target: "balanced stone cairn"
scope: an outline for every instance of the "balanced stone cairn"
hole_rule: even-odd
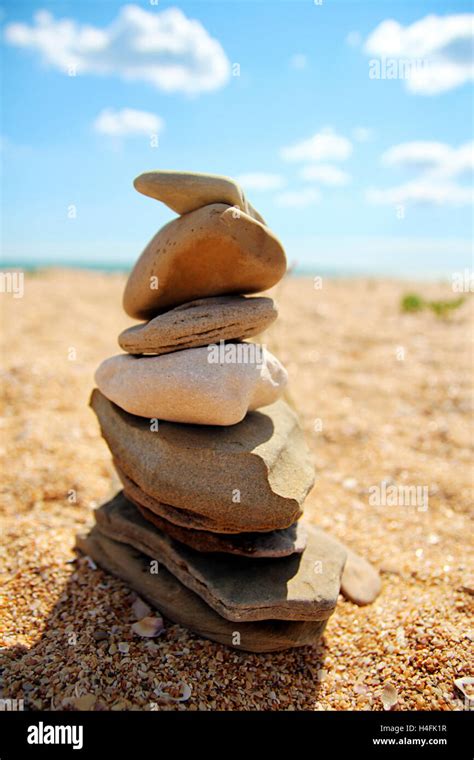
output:
[[[139,175],[134,184],[138,191],[164,203],[179,215],[156,234],[135,264],[125,288],[123,304],[128,316],[145,321],[122,332],[117,342],[126,353],[109,358],[99,366],[91,402],[124,489],[95,511],[96,525],[87,536],[78,536],[78,547],[106,569],[123,579],[166,617],[207,638],[247,651],[266,652],[317,643],[335,607],[343,580],[346,595],[357,603],[368,603],[379,593],[378,575],[369,564],[321,530],[299,522],[304,500],[314,483],[314,469],[295,413],[282,397],[287,380],[286,370],[264,346],[243,340],[263,332],[277,317],[276,306],[269,297],[246,297],[274,286],[285,275],[286,259],[281,244],[232,180],[214,175],[157,171]]]

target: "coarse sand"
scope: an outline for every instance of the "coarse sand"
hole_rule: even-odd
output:
[[[464,304],[444,319],[427,310],[412,315],[400,312],[400,296],[413,290],[428,298],[454,298],[450,283],[413,283],[384,280],[324,280],[318,289],[311,278],[287,277],[273,292],[281,314],[262,339],[289,370],[289,393],[302,421],[318,472],[316,485],[305,505],[305,515],[372,561],[381,570],[383,591],[373,606],[357,607],[341,597],[320,646],[267,655],[245,654],[202,639],[165,620],[166,631],[155,639],[141,638],[133,632],[132,594],[126,586],[74,551],[75,534],[93,525],[92,509],[118,489],[109,454],[88,404],[95,368],[106,357],[119,352],[117,335],[133,322],[120,309],[125,275],[65,270],[46,270],[26,275],[24,298],[2,293],[2,390],[1,567],[2,598],[0,655],[3,678],[3,698],[24,699],[25,709],[164,710],[383,710],[382,694],[396,694],[396,709],[463,710],[467,704],[453,681],[473,674],[472,461],[473,296],[467,293]]]

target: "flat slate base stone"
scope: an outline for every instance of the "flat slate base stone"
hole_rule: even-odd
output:
[[[286,402],[280,400],[261,411],[250,412],[242,422],[230,427],[189,425],[161,422],[157,431],[151,430],[149,420],[128,414],[111,402],[97,388],[91,395],[91,405],[97,415],[103,435],[121,471],[154,501],[201,516],[207,524],[184,526],[195,527],[219,533],[232,533],[270,531],[289,527],[300,517],[302,504],[314,481],[314,470],[296,415]],[[153,510],[149,504],[143,504]]]
[[[219,297],[199,299],[179,306],[158,316],[146,323],[130,327],[119,335],[118,342],[122,349],[131,354],[164,354],[189,348],[204,346],[224,340],[240,340],[254,336],[266,330],[277,317],[277,311],[272,299],[263,297],[221,296]]]
[[[110,400],[129,413],[151,419],[157,419],[188,424],[229,426],[239,423],[249,411],[272,404],[282,395],[287,382],[287,372],[278,360],[263,347],[252,343],[240,343],[187,349],[158,356],[133,356],[129,354],[121,354],[110,358],[101,363],[95,374],[95,380],[101,392]],[[219,352],[224,349],[239,359],[239,350],[242,361],[234,362],[219,361]]]
[[[130,502],[138,508],[144,518],[175,539],[198,551],[207,552],[220,552],[253,557],[280,557],[302,553],[306,545],[308,527],[305,522],[299,521],[285,530],[266,533],[217,534],[202,530],[182,528],[143,506],[135,499],[128,498]],[[347,557],[341,581],[341,593],[349,601],[359,606],[363,606],[373,603],[380,593],[382,587],[379,572],[369,561],[356,553],[344,544],[340,544],[347,553]],[[167,508],[174,510],[168,505],[160,505],[165,515]],[[128,497],[123,492],[124,498]]]
[[[159,516],[154,512],[138,504],[134,504],[139,510],[144,519],[172,538],[199,552],[212,553],[222,553],[255,558],[271,558],[284,557],[302,553],[306,545],[306,532],[302,524],[298,522],[286,529],[264,533],[220,534],[202,530],[183,528]],[[127,499],[123,493],[122,499]]]
[[[149,243],[136,263],[128,279],[123,296],[123,305],[127,314],[134,318],[148,320],[164,310],[199,298],[233,294],[246,294],[264,291],[276,284],[284,275],[286,268],[286,257],[281,243],[269,229],[245,213],[221,204],[213,204],[191,212],[174,220],[161,229]]]
[[[87,536],[77,536],[76,547],[89,556],[101,567],[125,581],[134,591],[162,613],[166,618],[187,628],[201,636],[240,650],[259,653],[279,651],[302,646],[313,646],[317,644],[327,624],[327,620],[317,621],[290,621],[270,620],[257,622],[237,623],[226,620],[209,607],[200,597],[178,581],[165,567],[161,567],[157,574],[150,574],[149,558],[127,545],[107,538],[95,527]]]
[[[308,534],[307,545],[302,555],[273,559],[259,560],[222,554],[207,555],[184,546],[146,521],[132,504],[124,499],[115,499],[97,509],[95,515],[100,531],[109,538],[129,544],[166,567],[178,580],[200,596],[210,606],[223,617],[236,622],[272,619],[293,620],[321,620],[329,617],[336,606],[346,554],[343,548],[327,534],[315,530]]]
[[[331,537],[346,553],[347,557],[341,581],[341,592],[344,597],[353,603],[359,606],[364,606],[373,603],[378,596],[381,590],[381,582],[379,573],[376,569],[370,562],[336,539]],[[304,521],[305,530],[310,533],[317,529],[321,534],[323,531]]]
[[[222,203],[238,207],[261,223],[265,223],[261,216],[246,199],[241,187],[232,179],[224,176],[208,174],[170,171],[163,170],[143,173],[134,180],[134,187],[139,192],[162,202],[178,214],[185,214],[202,207],[216,203]]]

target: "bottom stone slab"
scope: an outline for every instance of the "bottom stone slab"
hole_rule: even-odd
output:
[[[290,620],[321,620],[330,617],[336,606],[341,584],[341,579],[347,554],[343,546],[329,535],[314,529],[309,533],[306,547],[303,554],[280,558],[256,559],[220,553],[212,554],[198,552],[175,540],[142,517],[139,510],[121,493],[95,511],[96,521],[101,533],[110,538],[132,546],[163,565],[182,583],[196,593],[222,617],[234,622],[252,622],[271,619]]]
[[[212,609],[196,594],[181,583],[161,565],[157,574],[150,573],[150,558],[128,545],[106,537],[95,526],[88,535],[76,537],[76,546],[104,569],[119,577],[170,620],[183,626],[204,637],[240,650],[252,652],[270,652],[316,644],[324,631],[327,621],[295,621],[269,620],[254,622],[233,622],[225,619]]]

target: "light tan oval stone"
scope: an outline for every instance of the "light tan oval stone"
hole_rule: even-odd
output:
[[[118,355],[105,360],[96,371],[95,378],[98,387],[105,396],[130,414],[156,419],[190,424],[211,425],[233,425],[241,421],[248,412],[273,403],[281,396],[287,381],[287,372],[272,354],[257,344],[239,343],[222,346],[230,354],[233,348],[236,358],[240,349],[243,359],[245,350],[254,361],[229,363],[212,363],[214,346],[194,348],[156,356],[144,356],[138,357],[127,354]],[[215,346],[215,358],[218,358],[219,347]]]
[[[263,297],[221,296],[196,300],[177,307],[143,324],[130,327],[119,335],[118,341],[121,348],[131,354],[165,354],[183,349],[203,346],[223,340],[242,339],[256,335],[265,330],[277,318],[277,311],[272,299]]]
[[[281,244],[269,229],[244,212],[236,213],[235,209],[222,204],[214,204],[196,210],[174,220],[161,229],[149,243],[134,266],[126,285],[123,298],[124,309],[131,317],[148,320],[162,311],[199,298],[231,294],[250,294],[266,290],[276,284],[284,275],[286,268],[286,257]]]
[[[180,215],[185,214],[211,204],[222,203],[237,207],[262,223],[265,221],[247,200],[241,186],[229,177],[212,174],[159,170],[144,173],[138,176],[133,183],[136,190],[145,195],[160,201]]]
[[[300,517],[304,500],[314,481],[314,469],[297,417],[291,408],[281,399],[262,411],[249,412],[243,421],[232,427],[185,425],[162,421],[157,432],[151,430],[149,420],[126,413],[95,389],[92,394],[91,405],[99,420],[103,436],[121,470],[151,500],[143,505],[153,510],[154,503],[173,505],[175,516],[163,515],[184,527],[195,527],[219,533],[235,533],[277,530],[290,526]],[[189,522],[190,515],[201,521],[197,526]]]
[[[342,579],[341,590],[342,594],[350,601],[359,606],[364,606],[373,603],[381,591],[381,583],[380,576],[376,568],[364,558],[346,547],[347,551],[347,559]]]

